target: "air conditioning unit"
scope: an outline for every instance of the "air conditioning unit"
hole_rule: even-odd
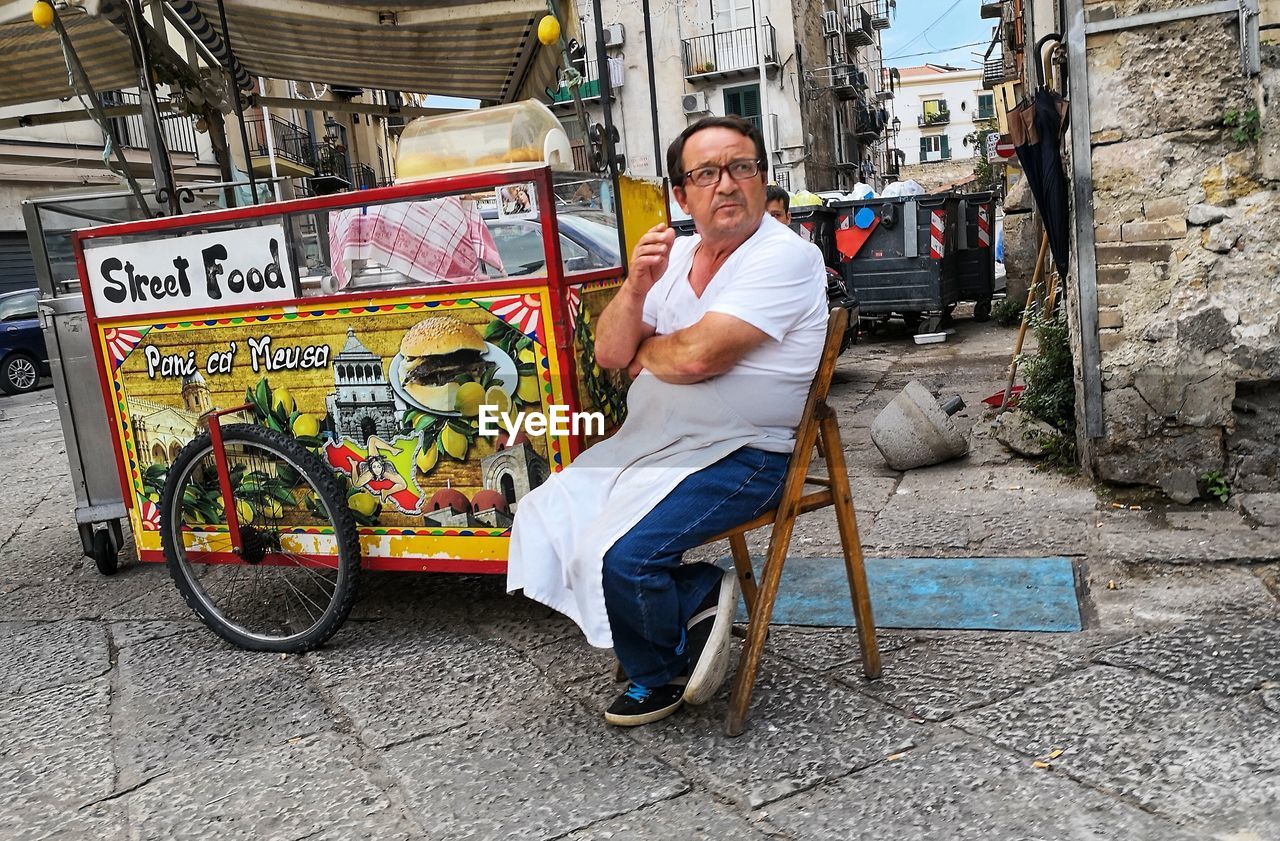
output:
[[[840,30],[839,13],[833,10],[823,12],[823,35],[827,37],[839,35]]]
[[[625,32],[623,24],[614,24],[604,28],[604,48],[610,48],[622,47],[624,41]]]
[[[684,114],[703,114],[709,111],[706,94],[705,92],[699,91],[694,93],[684,94],[682,101],[682,106]]]

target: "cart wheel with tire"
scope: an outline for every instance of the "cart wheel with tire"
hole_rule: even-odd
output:
[[[251,424],[219,425],[215,414],[207,430],[185,445],[169,467],[161,499],[161,539],[170,574],[187,604],[211,630],[235,645],[249,650],[298,653],[315,649],[329,639],[347,618],[357,595],[361,561],[356,524],[331,470],[293,437]]]
[[[990,298],[976,301],[974,308],[973,315],[974,322],[985,322],[991,319],[992,302]]]
[[[91,556],[99,572],[105,576],[113,575],[118,571],[121,543],[116,537],[112,528],[108,527],[95,530],[93,534]]]
[[[0,390],[7,394],[12,395],[30,392],[36,388],[39,382],[40,374],[39,363],[35,358],[24,352],[19,351],[13,353],[4,359],[3,363],[0,367]]]

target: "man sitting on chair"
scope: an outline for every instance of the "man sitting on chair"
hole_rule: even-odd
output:
[[[707,117],[688,127],[668,148],[667,160],[675,198],[696,223],[697,235],[676,240],[675,231],[661,223],[643,236],[634,249],[629,275],[597,323],[596,358],[601,366],[626,369],[632,377],[626,422],[612,437],[586,450],[566,469],[520,500],[510,542],[508,588],[559,610],[578,623],[592,646],[612,648],[631,683],[604,715],[611,724],[638,725],[664,718],[684,703],[706,703],[725,679],[737,592],[736,574],[705,563],[682,564],[683,552],[776,506],[807,394],[820,359],[827,318],[823,259],[820,251],[765,214],[766,151],[760,131],[740,117]]]

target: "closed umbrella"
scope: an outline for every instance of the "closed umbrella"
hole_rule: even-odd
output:
[[[1069,259],[1069,220],[1068,185],[1061,161],[1061,145],[1067,101],[1054,91],[1042,86],[1031,100],[1025,101],[1010,112],[1010,135],[1033,197],[1043,220],[1051,254],[1060,275],[1065,276]]]

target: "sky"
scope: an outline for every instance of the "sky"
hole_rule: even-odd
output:
[[[926,63],[950,64],[956,66],[975,67],[981,65],[981,57],[989,44],[993,28],[998,21],[981,19],[978,14],[982,0],[897,0],[896,13],[891,13],[891,27],[882,33],[885,65],[895,67],[917,66]]]

